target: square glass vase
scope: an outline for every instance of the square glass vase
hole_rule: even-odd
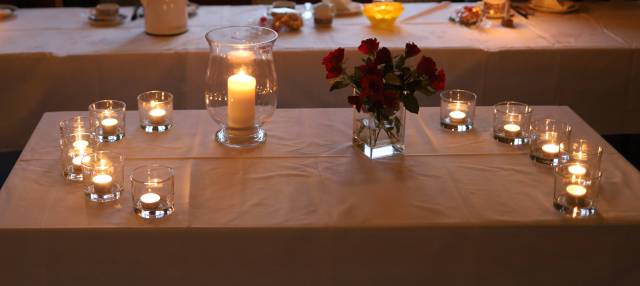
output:
[[[406,112],[404,107],[401,103],[399,109],[392,114],[378,116],[374,113],[368,112],[358,112],[354,107],[353,116],[353,144],[367,157],[371,159],[377,159],[402,154],[405,149],[405,118]]]

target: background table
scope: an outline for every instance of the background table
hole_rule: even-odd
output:
[[[138,126],[137,112],[128,112],[126,138],[104,148],[126,154],[125,175],[141,164],[160,163],[176,169],[176,213],[166,219],[149,223],[134,215],[128,185],[122,198],[111,206],[86,203],[80,185],[63,180],[57,153],[57,122],[80,112],[46,113],[0,192],[0,273],[6,285],[55,285],[68,283],[102,285],[170,283],[240,285],[517,285],[636,285],[640,280],[636,265],[640,247],[640,173],[567,107],[535,107],[534,118],[554,117],[571,123],[575,136],[597,141],[604,146],[601,210],[602,218],[577,222],[565,219],[552,208],[553,180],[551,169],[532,163],[525,151],[495,142],[491,135],[491,108],[478,107],[476,129],[468,134],[453,134],[439,128],[437,108],[422,108],[419,115],[407,115],[406,155],[375,161],[368,160],[351,146],[351,109],[279,109],[267,127],[268,143],[256,149],[244,151],[226,149],[211,138],[217,127],[204,111],[175,111],[175,128],[164,134],[145,134]]]
[[[640,24],[636,17],[640,12],[640,2],[584,4],[579,13],[564,15],[538,13],[526,20],[516,15],[516,29],[508,29],[498,26],[484,30],[467,28],[449,23],[447,18],[463,4],[405,4],[406,10],[394,29],[389,31],[373,30],[363,16],[336,19],[332,29],[316,29],[309,21],[299,33],[282,33],[276,44],[275,56],[280,88],[279,106],[287,108],[346,107],[345,93],[329,94],[320,60],[329,51],[338,47],[348,47],[347,57],[354,62],[358,57],[354,49],[365,37],[376,37],[395,53],[401,52],[406,41],[414,41],[447,70],[448,87],[468,89],[479,93],[479,104],[488,105],[508,99],[543,105],[569,105],[601,133],[640,133],[637,115],[640,110]],[[131,109],[136,109],[135,95],[148,90],[161,89],[173,92],[176,96],[176,107],[182,109],[204,109],[203,92],[208,50],[204,35],[210,29],[226,25],[254,24],[265,11],[265,6],[202,6],[196,17],[189,20],[189,33],[174,37],[152,37],[143,33],[143,20],[128,22],[116,28],[92,28],[87,21],[87,10],[78,8],[50,9],[21,9],[15,18],[0,22],[0,131],[0,150],[21,149],[44,111],[83,110],[93,101],[108,98],[125,100]],[[437,97],[422,100],[423,105],[437,104]],[[123,12],[130,15],[132,10],[124,7]]]

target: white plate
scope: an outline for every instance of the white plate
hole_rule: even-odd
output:
[[[348,16],[352,16],[360,14],[362,11],[363,4],[356,2],[352,2],[348,5],[348,9],[344,10],[337,10],[336,15],[338,17]]]
[[[0,4],[0,19],[8,18],[15,14],[15,12],[18,8],[16,6],[12,5],[4,4]]]
[[[568,2],[564,2],[568,5],[560,9],[537,6],[532,4],[527,5],[533,9],[541,12],[552,13],[559,13],[561,14],[573,12],[579,9],[579,4],[578,4],[574,2],[566,1]]]
[[[121,14],[120,14],[116,17],[112,19],[105,19],[97,18],[94,14],[90,14],[88,18],[90,23],[93,25],[98,26],[112,26],[119,25],[123,23],[127,17],[125,15]]]

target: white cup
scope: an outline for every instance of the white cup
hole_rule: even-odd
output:
[[[141,0],[144,8],[145,31],[149,34],[154,35],[176,35],[186,32],[188,28],[187,25],[187,0]]]

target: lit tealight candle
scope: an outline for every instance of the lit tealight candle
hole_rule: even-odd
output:
[[[150,192],[143,194],[140,198],[141,206],[142,204],[143,209],[148,210],[152,210],[157,209],[160,203],[160,199],[161,199],[160,195],[157,194],[152,192]]]
[[[579,164],[574,164],[576,165],[571,165],[568,167],[568,171],[572,174],[577,175],[585,175],[587,171],[587,170],[583,165]]]
[[[102,130],[104,135],[107,136],[112,136],[116,134],[117,130],[118,120],[114,118],[106,118],[101,121]]]
[[[256,80],[253,76],[248,75],[241,71],[240,73],[233,75],[228,78],[228,99],[227,122],[228,126],[232,128],[250,128],[254,126],[255,106],[255,98]]]
[[[505,131],[506,135],[513,137],[517,137],[520,133],[521,131],[521,127],[518,125],[514,123],[508,123],[503,126],[503,128]]]
[[[545,155],[549,155],[553,156],[557,154],[560,150],[560,146],[556,144],[552,143],[543,144],[541,148]]]
[[[156,124],[163,124],[165,120],[166,110],[165,110],[161,108],[155,108],[150,111],[149,112],[149,119],[151,123]]]
[[[566,186],[566,191],[571,195],[577,198],[584,196],[586,194],[587,190],[586,188],[580,185],[573,184]]]
[[[109,175],[105,174],[100,174],[93,177],[92,180],[95,192],[98,194],[107,194],[111,193],[112,186],[112,182],[113,178]]]
[[[449,113],[449,115],[450,119],[452,123],[464,123],[465,121],[467,116],[465,112],[459,110],[455,110]]]

